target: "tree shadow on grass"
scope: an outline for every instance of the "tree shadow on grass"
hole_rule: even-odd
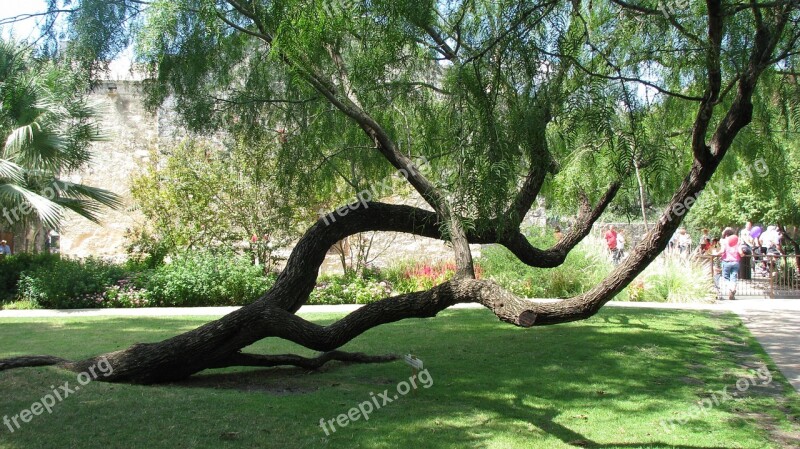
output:
[[[331,447],[386,447],[385,438],[391,438],[391,447],[482,447],[497,439],[523,432],[532,440],[541,439],[579,447],[719,449],[727,446],[672,444],[644,435],[639,422],[642,443],[608,443],[609,437],[585,431],[584,420],[604,426],[601,415],[624,418],[624,414],[639,413],[657,420],[662,407],[677,403],[692,406],[692,398],[726,385],[728,381],[717,369],[736,365],[731,347],[719,334],[719,326],[706,320],[692,321],[690,313],[610,309],[591,320],[546,328],[518,329],[499,322],[488,311],[448,311],[435,320],[407,320],[371,330],[342,349],[370,353],[413,352],[422,358],[435,383],[374,412],[374,419],[356,422],[330,436]],[[219,405],[203,410],[209,421],[204,425],[210,428],[227,413],[234,413],[244,422],[253,417],[247,409],[222,410],[239,401],[269,405],[276,415],[300,417],[272,431],[324,437],[317,424],[320,417],[335,417],[377,393],[394,389],[399,382],[407,381],[411,370],[401,362],[373,365],[346,365],[334,362],[315,372],[294,368],[230,368],[206,371],[185,381],[158,387],[125,387],[145,394],[150,390],[155,405],[168,398],[189,396],[180,390],[192,390],[200,402]],[[84,356],[142,341],[157,341],[202,323],[198,320],[160,319],[106,319],[47,327],[52,337],[29,342],[28,347],[48,347],[47,353],[62,347]],[[297,346],[269,338],[244,350],[259,353],[297,352]],[[97,409],[97,426],[112,425],[124,410],[109,403]],[[30,335],[31,324],[3,323],[5,335]],[[692,434],[706,434],[715,431],[703,422],[690,422]],[[107,337],[92,347],[74,348],[76,340]],[[690,385],[681,380],[688,375],[702,377],[703,384]],[[698,362],[714,367],[701,372],[693,372],[692,366]],[[226,394],[207,396],[201,389],[215,389]],[[53,346],[52,335],[60,335],[60,342]],[[299,441],[295,447],[315,447]],[[578,412],[588,417],[569,417]]]
[[[722,445],[713,446],[695,445],[679,445],[663,442],[635,443],[597,443],[584,435],[557,422],[557,418],[563,413],[555,408],[537,408],[526,406],[520,398],[515,398],[512,404],[502,404],[498,402],[492,403],[495,412],[500,413],[505,417],[530,423],[538,428],[547,429],[547,433],[558,438],[563,442],[574,446],[590,448],[648,448],[657,449],[661,448],[682,449],[725,449],[729,447]]]
[[[661,404],[676,400],[691,407],[693,395],[723,386],[727,379],[720,375],[695,384],[686,384],[687,374],[698,376],[689,367],[697,360],[728,358],[731,366],[735,365],[729,345],[723,338],[708,338],[708,332],[718,335],[718,328],[712,325],[684,324],[679,316],[674,316],[664,329],[654,329],[645,321],[664,317],[662,313],[645,311],[606,312],[595,320],[564,326],[527,330],[513,328],[491,321],[491,315],[482,316],[480,323],[466,318],[454,323],[419,320],[410,320],[373,330],[350,345],[352,350],[372,352],[377,349],[398,348],[397,342],[424,358],[431,374],[442,387],[420,392],[419,399],[432,393],[434,397],[423,400],[429,409],[413,407],[413,419],[405,417],[402,430],[393,429],[396,438],[410,445],[423,444],[416,436],[442,416],[461,407],[501,417],[505,425],[480,425],[494,435],[510,431],[507,422],[516,421],[528,423],[567,444],[580,447],[615,448],[668,448],[719,449],[727,446],[677,445],[665,442],[631,443],[599,443],[557,421],[564,412],[554,407],[525,405],[533,400],[543,404],[562,403],[567,410],[585,406],[615,414],[633,413],[611,398],[635,403],[637,397],[656,397],[660,400],[641,405],[635,413],[658,414]],[[349,365],[333,363],[310,375],[308,371],[292,368],[266,369],[232,372],[208,372],[175,385],[189,387],[234,389],[278,395],[302,394],[307,401],[324,391],[350,393],[354,401],[369,398],[368,393],[394,389],[407,368],[399,362],[385,365]],[[452,426],[447,437],[450,444],[457,440],[466,445],[476,444],[483,437],[470,434],[470,429]],[[690,424],[699,434],[718,431],[697,421]],[[345,403],[327,413],[335,416],[356,404]],[[513,401],[496,399],[499,397],[514,397]],[[433,404],[452,404],[442,409]],[[587,392],[587,384],[597,389]],[[361,441],[363,447],[369,447],[366,441]],[[693,332],[703,337],[694,339]]]

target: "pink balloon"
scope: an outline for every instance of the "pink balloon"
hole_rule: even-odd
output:
[[[739,239],[737,235],[732,235],[728,237],[728,246],[730,247],[734,247],[738,245]]]

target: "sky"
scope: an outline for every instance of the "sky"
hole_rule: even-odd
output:
[[[24,14],[43,12],[47,9],[45,0],[0,0],[0,20]],[[44,17],[38,17],[18,22],[10,26],[3,27],[1,35],[5,37],[12,35],[19,40],[34,39],[38,36],[36,29],[38,22],[43,22]]]
[[[25,14],[30,14],[44,12],[47,10],[47,4],[45,0],[0,0],[0,20]],[[5,37],[12,37],[17,40],[27,41],[32,41],[39,37],[38,25],[44,22],[44,15],[39,17],[29,18],[7,26],[3,26],[0,30],[0,36]],[[110,65],[110,73],[106,76],[110,79],[130,79],[135,76],[130,73],[130,69],[132,56],[132,52],[130,48],[117,57]]]

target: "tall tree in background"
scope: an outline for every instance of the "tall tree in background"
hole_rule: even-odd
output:
[[[273,269],[273,251],[284,248],[301,234],[296,224],[314,213],[306,208],[291,207],[292,201],[274,185],[276,175],[273,159],[263,154],[273,151],[274,145],[269,141],[262,147],[236,145],[222,150],[198,139],[188,139],[164,154],[154,151],[150,161],[132,180],[131,194],[151,226],[141,229],[140,246],[157,246],[163,255],[188,249],[221,247],[231,249],[241,249],[241,243],[251,241],[249,250],[267,270]]]
[[[483,304],[505,322],[524,327],[558,324],[590,317],[641,272],[661,251],[763,101],[782,101],[773,91],[784,71],[795,72],[799,36],[797,0],[756,3],[692,2],[685,11],[664,12],[643,2],[480,1],[358,1],[337,3],[245,0],[117,1],[74,1],[75,48],[92,49],[80,56],[103,57],[122,41],[114,30],[135,31],[139,56],[153,71],[148,90],[153,105],[171,96],[188,127],[203,131],[225,129],[247,143],[272,135],[282,143],[276,159],[284,190],[300,193],[328,189],[337,171],[353,167],[367,186],[394,172],[400,173],[433,210],[365,201],[334,210],[311,226],[300,240],[274,287],[252,304],[211,323],[159,343],[141,344],[105,355],[115,369],[105,380],[150,383],[181,379],[204,369],[236,365],[271,366],[278,364],[317,366],[331,359],[371,361],[386,358],[336,352],[339,347],[372,327],[406,318],[431,317],[450,305],[467,301]],[[491,282],[475,279],[468,243],[500,243],[531,267],[556,267],[585,236],[638,166],[645,176],[661,162],[684,168],[683,178],[663,182],[670,199],[664,211],[632,253],[603,282],[577,297],[546,304],[519,298]],[[452,279],[431,289],[390,298],[367,305],[328,326],[319,326],[294,315],[308,298],[327,249],[346,236],[368,231],[394,231],[447,240],[452,244],[458,271]],[[572,200],[581,210],[574,227],[551,249],[534,248],[518,229],[523,218],[543,190]],[[282,338],[325,353],[316,359],[241,353],[241,349],[263,338]],[[2,360],[0,368],[53,363],[81,371],[97,360],[68,361],[46,356]],[[414,162],[423,155],[434,170],[423,172]],[[142,20],[125,28],[118,19],[134,15]]]

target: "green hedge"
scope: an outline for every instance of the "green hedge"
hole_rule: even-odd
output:
[[[330,304],[367,304],[384,298],[392,292],[388,282],[378,280],[370,277],[364,278],[349,274],[344,276],[338,275],[324,275],[319,277],[316,287],[312,292],[307,303],[311,305]]]
[[[194,251],[173,256],[171,262],[150,268],[140,264],[117,265],[90,258],[82,261],[65,259],[49,254],[28,255],[24,254],[0,258],[0,299],[18,298],[28,302],[25,307],[60,308],[87,308],[169,306],[180,307],[245,305],[255,300],[274,285],[276,275],[263,275],[261,267],[254,266],[247,257],[208,251]],[[597,284],[612,268],[602,246],[582,243],[569,254],[564,264],[554,269],[536,269],[525,265],[502,246],[484,247],[483,256],[476,260],[477,277],[492,279],[518,295],[526,297],[569,297],[582,293]],[[369,270],[362,275],[322,275],[307,304],[366,304],[392,295],[427,289],[452,277],[455,265],[450,261],[411,261],[401,262],[383,271]],[[708,282],[698,282],[697,268],[669,261],[652,264],[622,295],[634,300],[663,301],[690,301],[704,298],[710,289]],[[539,234],[530,239],[538,247],[548,247],[553,243],[550,236]]]
[[[181,307],[243,305],[252,302],[273,285],[275,276],[264,276],[260,267],[254,265],[246,258],[228,253],[216,254],[205,251],[196,251],[175,256],[171,262],[152,269],[135,269],[133,264],[126,266],[108,263],[92,258],[81,260],[62,259],[57,256],[15,256],[2,261],[8,269],[3,271],[2,281],[8,298],[16,297],[31,302],[42,308],[89,308],[122,307],[173,306]]]
[[[251,303],[274,284],[275,276],[263,276],[261,267],[253,265],[248,258],[227,253],[223,254],[215,254],[204,251],[198,251],[177,255],[170,263],[162,265],[153,270],[143,272],[134,282],[140,288],[145,290],[151,306],[222,306],[243,305]]]
[[[18,287],[21,274],[26,271],[29,271],[37,267],[49,266],[55,263],[59,260],[59,256],[47,253],[37,253],[35,254],[23,253],[13,255],[0,257],[0,302],[12,300],[18,295]]]
[[[81,260],[75,260],[55,258],[22,273],[19,282],[19,294],[26,300],[32,301],[44,308],[81,308],[104,307],[104,290],[126,276],[124,267],[92,258]]]

